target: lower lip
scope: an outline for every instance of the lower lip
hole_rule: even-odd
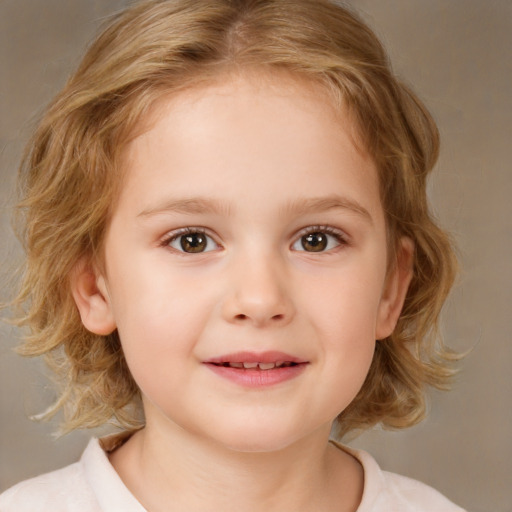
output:
[[[292,379],[298,376],[305,370],[307,363],[301,363],[294,366],[276,368],[268,370],[250,369],[241,369],[230,367],[216,365],[207,363],[206,366],[216,374],[230,381],[242,386],[249,388],[261,388],[279,384]]]

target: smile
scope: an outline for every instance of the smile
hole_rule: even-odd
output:
[[[233,362],[213,363],[211,364],[216,364],[219,366],[235,368],[240,369],[263,370],[271,370],[277,368],[295,366],[298,364],[290,361],[278,361],[276,362],[265,363],[261,362]]]
[[[295,378],[302,374],[309,365],[309,361],[287,354],[275,351],[268,351],[263,353],[243,352],[221,356],[207,360],[203,363],[216,375],[238,386],[255,389],[277,385]]]

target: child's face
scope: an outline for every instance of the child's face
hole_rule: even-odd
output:
[[[371,159],[357,150],[350,135],[354,130],[347,116],[336,116],[322,91],[284,76],[270,79],[232,78],[216,85],[186,91],[160,101],[150,129],[130,143],[126,157],[126,179],[105,240],[105,274],[97,277],[97,291],[86,285],[91,300],[76,298],[86,326],[97,333],[118,329],[129,367],[142,392],[148,427],[158,425],[173,432],[181,429],[238,450],[273,450],[316,434],[326,435],[334,418],[352,401],[365,379],[373,356],[375,340],[388,336],[395,325],[410,274],[402,269],[388,277],[385,218],[380,200],[377,173]],[[263,368],[241,368],[264,362]]]

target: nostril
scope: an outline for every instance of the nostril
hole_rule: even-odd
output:
[[[237,314],[234,318],[235,320],[240,321],[244,321],[250,318],[248,315],[244,314]],[[281,314],[275,314],[277,315],[273,315],[270,319],[272,321],[282,321],[285,317],[285,315]]]

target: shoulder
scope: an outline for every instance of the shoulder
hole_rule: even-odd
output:
[[[124,433],[101,440],[91,439],[79,462],[53,472],[22,482],[8,490],[0,496],[0,512],[98,512],[105,511],[146,512],[143,507],[128,490],[111,464],[108,457],[108,452],[114,449],[127,439],[131,433]]]
[[[381,470],[377,463],[370,454],[361,450],[355,450],[335,443],[341,449],[351,454],[360,462],[364,470],[364,487],[362,500],[357,512],[410,512],[464,512],[464,510],[453,503],[432,487],[410,478]]]
[[[464,512],[463,509],[454,504],[439,492],[431,487],[416,480],[392,473],[384,471],[382,472],[385,488],[384,499],[395,506],[397,511],[412,512],[428,512],[435,510],[438,512]]]
[[[9,489],[0,495],[0,511],[5,512],[44,512],[48,511],[57,512],[91,512],[99,510],[94,496],[86,480],[80,463],[76,463],[61,469],[22,482]]]

